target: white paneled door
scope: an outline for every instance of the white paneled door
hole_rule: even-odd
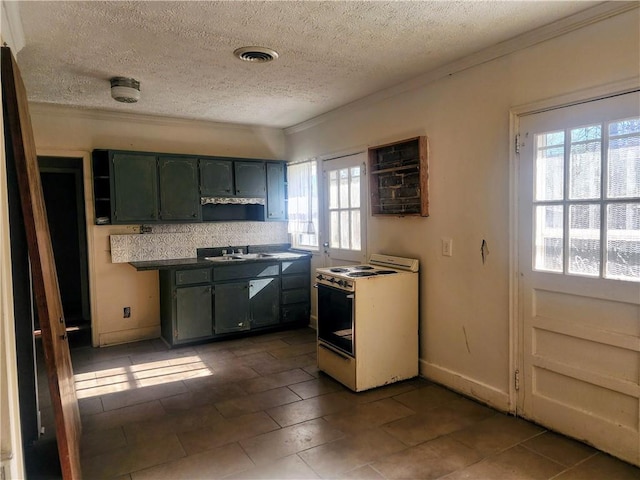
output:
[[[365,178],[366,170],[366,154],[362,152],[357,154],[322,161],[324,186],[323,190],[324,208],[323,249],[325,257],[325,266],[332,266],[367,262],[366,252],[367,183]]]
[[[521,355],[519,361],[518,414],[553,429],[584,441],[636,465],[640,462],[640,95],[636,92],[520,117],[518,244]]]

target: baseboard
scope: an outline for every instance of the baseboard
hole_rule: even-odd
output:
[[[421,376],[440,384],[450,389],[477,400],[503,412],[509,412],[509,394],[494,387],[464,376],[458,373],[437,365],[429,363],[421,358],[419,361]]]
[[[152,339],[160,337],[160,326],[143,327],[106,333],[99,333],[99,346],[104,347],[118,344],[129,343],[144,340]]]

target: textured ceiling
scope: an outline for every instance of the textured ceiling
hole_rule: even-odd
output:
[[[600,2],[570,1],[411,1],[407,2],[351,1],[324,2],[306,1],[219,1],[203,2],[185,1],[43,2],[18,2],[26,44],[17,56],[30,101],[87,108],[234,123],[282,127],[294,125],[378,91],[397,84],[505,40],[593,6]],[[141,100],[136,104],[119,104],[110,98],[109,79],[114,76],[129,76],[141,81]],[[268,46],[281,54],[276,62],[261,64],[242,62],[231,53],[237,48],[250,45]]]

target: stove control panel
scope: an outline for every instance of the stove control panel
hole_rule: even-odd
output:
[[[330,275],[322,274],[317,274],[316,279],[319,285],[320,284],[334,287],[350,291],[354,291],[354,286],[353,282],[345,279],[335,277]]]

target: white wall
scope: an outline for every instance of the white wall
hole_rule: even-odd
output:
[[[421,372],[504,410],[509,409],[510,369],[509,257],[510,237],[509,213],[510,153],[514,140],[509,137],[509,112],[512,107],[639,76],[640,68],[640,37],[637,9],[439,80],[385,100],[327,115],[324,121],[305,129],[290,129],[287,136],[287,157],[294,161],[368,145],[375,145],[426,134],[430,141],[430,218],[368,218],[368,251],[419,258],[421,262]],[[440,255],[442,237],[453,238],[453,258]],[[480,248],[483,238],[487,241],[490,253],[486,265],[481,262]]]
[[[85,189],[93,334],[93,345],[105,345],[158,337],[160,330],[158,271],[138,272],[127,264],[111,264],[109,236],[113,234],[138,234],[139,226],[95,226],[94,220],[90,158],[90,152],[97,148],[121,149],[158,152],[274,159],[284,159],[284,134],[278,129],[218,124],[183,120],[170,120],[151,117],[94,112],[41,105],[30,105],[30,111],[38,155],[82,157],[84,161]],[[131,306],[131,318],[123,319],[123,306]],[[252,243],[248,237],[246,243]]]

